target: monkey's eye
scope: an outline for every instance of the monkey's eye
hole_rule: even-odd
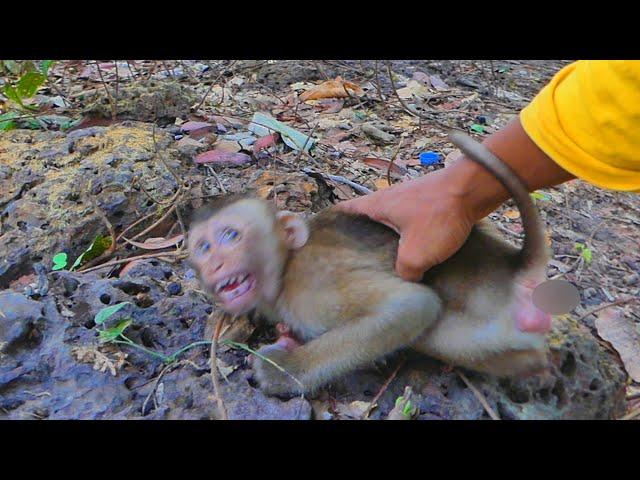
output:
[[[236,230],[230,228],[226,228],[221,234],[219,238],[219,243],[221,244],[225,244],[230,243],[237,240],[239,237],[239,232]]]
[[[200,243],[199,243],[196,249],[196,254],[198,255],[202,255],[206,253],[210,249],[210,245],[208,241],[204,241]]]

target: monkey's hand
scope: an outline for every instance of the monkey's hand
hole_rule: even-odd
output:
[[[260,387],[266,394],[275,396],[296,395],[302,393],[303,387],[295,378],[297,372],[293,362],[293,354],[279,342],[274,344],[263,347],[257,353],[268,360],[258,357],[253,360],[254,377],[258,382]]]

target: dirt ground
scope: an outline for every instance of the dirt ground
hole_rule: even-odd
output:
[[[25,101],[35,109],[15,117],[13,127],[0,133],[0,418],[167,419],[211,419],[220,418],[210,377],[209,350],[212,317],[222,315],[199,288],[192,269],[184,262],[183,229],[192,210],[211,197],[251,189],[280,207],[310,215],[331,204],[413,178],[444,167],[455,153],[445,134],[449,127],[461,128],[480,140],[508,123],[567,61],[287,61],[145,61],[55,62],[37,95]],[[237,343],[221,345],[218,364],[224,401],[231,419],[386,419],[406,386],[412,386],[418,419],[637,418],[640,410],[640,309],[629,298],[640,296],[640,196],[599,189],[578,180],[535,193],[553,255],[547,275],[571,281],[580,289],[581,303],[571,314],[557,319],[550,341],[554,367],[550,377],[506,381],[468,372],[450,372],[433,360],[398,355],[332,384],[311,398],[276,399],[264,396],[252,381],[247,352],[275,338],[275,332],[254,316],[242,317],[224,328],[221,339]],[[256,112],[267,114],[313,140],[294,148],[280,138],[270,142],[250,125]],[[518,245],[522,237],[519,215],[510,201],[489,216],[505,236]],[[304,93],[337,76],[348,82],[338,98],[304,101]],[[104,308],[127,302],[102,325],[97,316]],[[0,112],[18,111],[15,104],[0,96]],[[2,84],[16,83],[20,73],[5,71]],[[435,153],[435,163],[421,164],[420,153]]]

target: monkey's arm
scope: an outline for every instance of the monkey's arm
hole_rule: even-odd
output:
[[[409,345],[437,320],[441,307],[440,299],[433,291],[422,285],[398,282],[396,287],[386,293],[387,299],[381,301],[373,313],[359,318],[352,319],[344,324],[327,332],[306,344],[289,352],[276,344],[265,347],[258,352],[273,361],[286,370],[289,376],[258,357],[254,362],[255,377],[267,393],[277,395],[301,393],[301,387],[291,376],[296,378],[302,383],[305,392],[311,391],[351,370],[363,366],[396,350]]]

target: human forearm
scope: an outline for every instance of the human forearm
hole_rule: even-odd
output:
[[[505,163],[509,165],[525,184],[530,191],[559,184],[576,177],[564,170],[536,146],[523,129],[518,117],[512,121],[503,128],[486,139],[483,143]],[[481,166],[462,156],[446,169],[446,175],[454,190],[461,198],[464,205],[468,208],[469,216],[475,220],[483,218],[493,211],[501,204],[509,198],[509,194],[496,178]]]

